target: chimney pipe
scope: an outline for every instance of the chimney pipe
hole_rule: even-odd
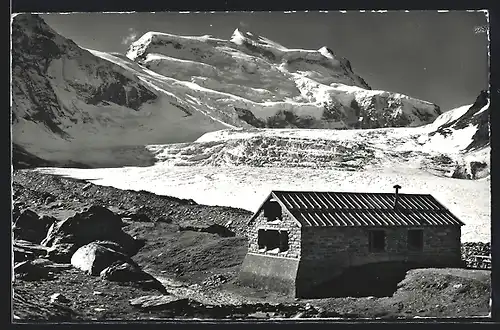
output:
[[[392,187],[396,189],[395,194],[394,207],[395,211],[398,207],[399,195],[399,189],[401,189],[401,186],[399,185],[395,185]]]

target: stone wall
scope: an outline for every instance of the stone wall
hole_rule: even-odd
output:
[[[438,266],[445,266],[452,267],[461,266],[460,243],[460,227],[426,227],[414,229],[423,229],[424,243],[422,251],[410,251],[407,247],[407,227],[401,227],[384,228],[386,235],[386,241],[385,252],[369,252],[369,228],[357,227],[302,227],[301,260],[297,277],[298,292],[306,291],[310,288],[341,274],[347,268],[371,263],[392,262],[406,262],[428,267]]]
[[[246,235],[248,239],[248,252],[281,257],[296,258],[300,258],[301,244],[301,231],[299,226],[296,221],[287,214],[288,213],[283,212],[282,220],[268,221],[264,216],[262,211],[247,228]],[[288,242],[289,248],[286,252],[273,253],[269,251],[265,252],[259,252],[258,241],[258,229],[267,229],[284,230],[288,232]]]
[[[283,211],[281,220],[268,221],[262,209],[259,214],[247,227],[245,233],[248,240],[248,252],[242,265],[239,274],[239,283],[246,286],[256,287],[260,289],[276,291],[292,296],[296,296],[296,284],[297,272],[300,262],[301,240],[301,229],[296,221],[285,212]],[[288,250],[283,252],[274,252],[270,251],[260,252],[258,244],[258,233],[259,229],[269,229],[288,232]]]

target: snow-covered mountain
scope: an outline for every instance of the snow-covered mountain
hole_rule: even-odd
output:
[[[290,49],[263,37],[236,29],[229,40],[218,39],[207,35],[199,37],[173,35],[164,33],[148,32],[132,44],[126,56],[130,59],[165,77],[175,79],[185,84],[190,83],[201,86],[215,108],[219,109],[230,116],[222,119],[238,127],[283,128],[364,128],[418,126],[431,122],[441,113],[438,106],[397,93],[374,90],[360,77],[354,73],[348,60],[337,55],[325,46],[317,50]],[[187,85],[192,87],[191,96],[198,98],[201,91],[192,85]]]
[[[262,129],[241,130],[231,129],[208,133],[201,137],[196,142],[170,145],[152,145],[148,147],[158,161],[185,166],[219,166],[302,167],[359,171],[368,169],[407,168],[417,168],[441,176],[457,178],[480,179],[489,175],[490,167],[489,110],[488,94],[483,90],[474,104],[451,110],[441,115],[432,124],[411,128],[389,128],[356,130]]]
[[[400,94],[370,89],[364,80],[354,73],[348,60],[341,58],[325,47],[315,50],[289,49],[262,37],[236,30],[228,41],[209,37],[186,37],[150,32],[132,44],[127,54],[112,54],[82,48],[53,30],[37,15],[21,14],[14,17],[12,23],[12,135],[14,146],[14,159],[19,155],[26,161],[38,159],[59,164],[70,163],[91,166],[132,165],[154,160],[145,145],[193,141],[205,133],[227,128],[343,128],[414,127],[430,123],[441,113],[439,106]]]
[[[143,81],[137,73],[98,56],[56,33],[37,15],[22,14],[14,17],[12,27],[12,136],[15,147],[14,158],[19,150],[46,160],[67,164],[71,162],[93,165],[107,165],[103,162],[115,148],[135,146],[139,147],[149,143],[167,143],[193,140],[206,132],[229,127],[205,114],[187,107],[184,101]]]

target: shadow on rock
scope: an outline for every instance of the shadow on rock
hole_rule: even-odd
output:
[[[156,278],[142,270],[138,265],[133,262],[128,262],[118,261],[105,268],[100,272],[100,276],[106,280],[128,284],[145,289],[156,290],[164,294],[168,293],[164,286]]]

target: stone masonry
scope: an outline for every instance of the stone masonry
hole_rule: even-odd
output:
[[[283,216],[281,221],[277,220],[270,222],[264,217],[263,212],[247,227],[247,230],[246,234],[249,242],[248,252],[281,257],[296,258],[300,258],[301,248],[301,229],[295,220],[285,212],[283,212]],[[288,240],[289,248],[287,251],[276,254],[269,251],[263,253],[259,252],[258,241],[258,229],[266,229],[283,230],[288,232]]]
[[[422,251],[410,251],[407,246],[407,233],[410,228],[406,227],[395,227],[375,228],[386,232],[386,239],[385,252],[370,252],[369,247],[369,228],[359,227],[302,227],[301,257],[296,286],[300,288],[312,287],[328,280],[335,276],[340,274],[349,267],[372,263],[391,262],[407,262],[426,267],[434,267],[438,266],[454,267],[461,266],[460,243],[460,227],[453,227],[434,227],[412,228],[413,229],[423,229],[424,243]]]

